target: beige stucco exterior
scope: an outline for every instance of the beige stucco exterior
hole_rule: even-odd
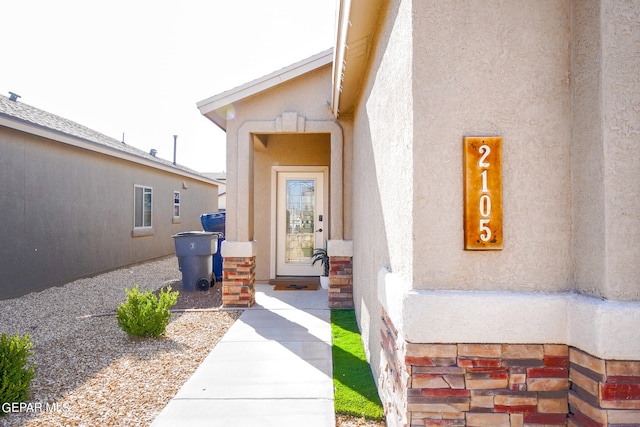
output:
[[[218,122],[227,132],[227,192],[232,196],[227,200],[226,240],[223,246],[223,256],[256,256],[256,279],[264,281],[277,275],[273,258],[274,236],[273,188],[272,175],[274,167],[287,166],[323,166],[328,168],[328,192],[329,206],[325,208],[325,224],[329,223],[327,239],[342,240],[351,233],[350,196],[344,192],[344,182],[351,182],[351,171],[343,168],[345,155],[350,158],[350,140],[346,138],[344,130],[332,115],[329,106],[331,95],[331,74],[330,51],[320,56],[323,62],[302,75],[286,79],[280,74],[265,88],[261,86],[257,93],[228,104],[224,98],[202,101],[201,111],[206,110],[214,122],[224,115],[224,120]],[[219,105],[218,109],[209,106]]]
[[[392,320],[416,342],[550,342],[549,337],[536,335],[545,329],[531,327],[541,312],[532,292],[556,294],[559,302],[545,317],[545,323],[560,325],[552,340],[569,343],[604,357],[640,357],[637,341],[614,334],[614,329],[627,329],[637,318],[639,293],[638,251],[638,147],[636,142],[639,119],[634,110],[639,102],[637,81],[638,56],[626,55],[638,41],[638,29],[631,18],[639,6],[612,2],[461,2],[389,1],[373,35],[371,61],[354,108],[354,218],[368,218],[366,224],[354,219],[354,294],[361,325],[374,370],[378,367],[379,301],[388,312],[403,307]],[[462,137],[466,135],[498,135],[503,137],[504,250],[479,252],[463,251]],[[585,316],[600,300],[574,299],[576,291],[616,301],[632,301],[624,310],[614,304],[597,307],[608,319]],[[504,301],[519,307],[516,335],[495,327],[510,318]],[[478,304],[491,308],[488,313],[472,309]],[[382,284],[378,292],[367,284],[375,281]],[[450,300],[446,291],[463,291]],[[584,314],[567,318],[567,311]]]
[[[38,128],[34,132],[51,135],[47,137],[27,132],[29,125],[15,124],[25,130],[11,129],[8,121],[0,129],[0,174],[4,188],[0,198],[4,234],[0,248],[0,298],[14,297],[113,269],[175,253],[172,235],[182,231],[201,230],[200,214],[217,211],[217,186],[211,181],[192,173],[174,172],[168,167],[154,167],[153,163],[139,157],[138,162],[124,159],[125,154],[114,151],[111,155],[95,151],[111,151],[105,147]],[[138,237],[134,236],[134,185],[153,188],[152,228]],[[181,192],[181,218],[173,218],[173,191]]]
[[[572,63],[573,82],[572,93],[573,121],[573,148],[572,153],[575,280],[577,289],[588,294],[616,300],[640,300],[640,265],[637,261],[640,253],[640,218],[638,214],[640,207],[640,160],[638,139],[640,134],[638,70],[640,66],[640,59],[637,52],[640,41],[637,18],[640,7],[637,2],[597,1],[573,2],[574,20]]]
[[[439,289],[539,291],[565,291],[571,286],[571,191],[570,50],[570,3],[552,1],[475,3],[469,5],[467,14],[454,4],[434,6],[433,2],[413,2],[413,28],[421,30],[413,32],[413,106],[414,216],[415,246],[413,251],[414,287],[418,289]],[[462,250],[462,158],[461,139],[463,135],[500,135],[503,139],[502,169],[505,241],[503,250],[479,253]]]

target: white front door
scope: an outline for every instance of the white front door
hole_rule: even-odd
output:
[[[315,248],[324,248],[327,233],[328,219],[325,212],[325,203],[324,184],[326,177],[324,172],[277,172],[277,183],[276,248],[276,274],[280,276],[317,276],[322,274],[322,268],[319,262],[313,267],[311,258]]]

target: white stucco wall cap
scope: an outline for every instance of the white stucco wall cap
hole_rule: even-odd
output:
[[[327,250],[328,256],[332,256],[353,257],[353,241],[347,240],[329,240],[327,243]]]
[[[591,349],[590,353],[609,360],[615,359],[626,360],[640,360],[640,308],[640,302],[627,302],[613,301],[576,294],[568,294],[567,299],[567,308],[569,313],[568,338],[569,344],[582,349]]]
[[[226,240],[222,242],[221,249],[221,253],[222,257],[251,257],[256,256],[257,252],[257,241],[228,241]]]
[[[397,274],[382,269],[378,275],[378,296],[380,302],[399,332],[406,341],[417,343],[501,343],[524,344],[567,344],[606,360],[640,360],[640,302],[615,302],[569,292],[559,293],[453,291],[415,290]]]
[[[403,315],[404,307],[404,299],[410,298],[411,288],[410,283],[402,279],[398,274],[393,274],[383,267],[378,274],[378,298],[380,302],[397,329],[402,330],[404,335],[405,325],[405,320]]]
[[[406,324],[405,337],[410,342],[498,343],[567,343],[566,326],[567,300],[562,294],[498,292],[422,291],[411,290],[403,301],[403,315]]]

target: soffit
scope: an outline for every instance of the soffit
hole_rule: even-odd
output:
[[[382,8],[383,0],[340,0],[339,4],[336,40],[334,52],[332,110],[335,116],[352,112],[362,84],[378,21]]]

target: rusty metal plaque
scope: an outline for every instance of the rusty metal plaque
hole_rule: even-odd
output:
[[[501,155],[502,137],[479,137],[471,136],[463,138],[464,154],[464,249],[469,250],[498,250],[503,249]]]

